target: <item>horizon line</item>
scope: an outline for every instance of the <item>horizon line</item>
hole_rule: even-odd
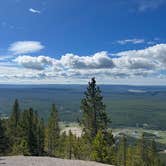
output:
[[[86,83],[31,83],[33,84],[25,83],[0,83],[0,86],[6,86],[4,85],[9,86],[7,85],[12,86],[45,86],[49,85],[47,86],[51,85],[49,86],[54,85],[87,85],[88,83],[88,82]],[[104,83],[106,84],[101,83],[97,83],[97,85],[101,85],[102,87],[102,85],[113,86],[166,86],[166,85],[160,84],[112,84]]]

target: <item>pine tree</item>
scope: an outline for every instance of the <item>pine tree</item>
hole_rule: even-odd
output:
[[[140,141],[140,156],[143,161],[146,162],[147,157],[147,153],[146,144],[144,133],[143,132],[142,137]]]
[[[45,136],[44,132],[45,134],[45,129],[44,120],[43,119],[39,119],[37,126],[37,153],[40,157],[43,153],[44,151],[44,141]]]
[[[6,150],[8,147],[7,142],[7,138],[5,134],[5,130],[2,124],[2,120],[0,118],[0,156],[5,154]]]
[[[149,147],[149,151],[148,155],[149,161],[148,159],[149,163],[147,163],[151,166],[160,166],[161,164],[161,163],[158,157],[156,143],[154,139],[151,141],[151,143]]]
[[[143,133],[141,138],[142,139],[138,140],[138,142],[135,149],[135,155],[133,155],[134,161],[133,159],[134,166],[137,165],[135,166],[140,165],[147,166],[148,160],[148,152],[147,143],[145,139],[144,133]]]
[[[91,159],[90,157],[92,149],[92,146],[90,142],[88,141],[86,136],[84,135],[80,136],[82,137],[76,137],[74,141],[75,141],[73,146],[74,156],[76,159],[86,160],[90,160]]]
[[[13,110],[9,118],[8,125],[8,137],[10,138],[10,142],[12,148],[13,144],[17,142],[19,138],[19,128],[20,112],[19,103],[17,99],[16,99],[13,106]]]
[[[84,137],[76,137],[76,135],[74,139],[73,150],[73,154],[75,159],[84,160],[90,160],[90,156],[89,158],[91,152],[91,148]]]
[[[99,130],[96,136],[93,141],[92,145],[92,149],[91,156],[92,160],[99,162],[106,163],[107,163],[109,155],[108,157],[108,146],[106,141],[104,137],[104,135],[101,130]]]
[[[129,166],[134,166],[133,162],[134,158],[134,154],[135,156],[134,151],[135,150],[133,146],[129,146],[127,149],[127,156],[126,165]]]
[[[16,99],[13,106],[13,111],[10,117],[11,122],[15,128],[17,127],[19,123],[20,113],[19,103],[17,99]]]
[[[42,155],[42,154],[44,150],[44,124],[42,120],[39,117],[36,111],[35,113],[31,107],[30,109],[26,110],[22,113],[20,124],[20,130],[21,138],[18,145],[14,146],[17,147],[22,147],[23,144],[24,146],[23,150],[27,152],[29,153],[27,154],[34,155]],[[28,149],[25,149],[26,148]]]
[[[74,138],[73,140],[74,137],[70,129],[69,132],[67,145],[68,157],[68,159],[72,159],[73,149]]]
[[[37,124],[36,123],[34,120],[34,113],[32,108],[31,108],[27,110],[26,110],[22,113],[20,125],[21,131],[21,136],[22,140],[26,141],[27,146],[25,147],[29,148],[27,150],[31,155],[35,155],[36,153],[36,137],[34,129],[35,127],[33,126]]]
[[[58,143],[60,134],[60,130],[58,122],[59,118],[58,120],[58,112],[55,106],[55,103],[54,105],[53,103],[52,108],[48,121],[47,134],[47,150],[48,154],[52,156],[52,155],[54,156],[56,151],[58,148]]]
[[[92,78],[92,79],[89,83],[87,90],[85,93],[85,97],[86,98],[82,99],[81,106],[82,114],[82,118],[81,125],[82,123],[84,133],[90,138],[94,138],[97,134],[99,130],[106,131],[108,127],[108,123],[110,122],[105,110],[105,106],[103,103],[103,97],[102,97],[100,88],[96,86],[96,83],[95,78]]]
[[[58,150],[59,156],[57,157],[63,158],[67,158],[68,154],[67,156],[67,144],[68,138],[66,132],[64,132],[60,135],[59,142]]]
[[[27,113],[28,113],[28,118],[27,116],[28,120],[27,118],[28,122],[28,136],[27,134],[28,139],[28,143],[30,151],[30,152],[32,155],[36,155],[37,154],[36,150],[37,152],[37,137],[36,132],[37,126],[36,128],[37,122],[37,117],[34,115],[36,115],[33,110],[34,109],[30,108]]]
[[[40,119],[37,111],[35,111],[34,114],[33,121],[34,121],[33,125],[34,123],[33,127],[33,131],[35,134],[35,138],[34,138],[36,142],[34,149],[35,149],[35,154],[38,155],[42,155],[42,154],[44,150],[44,123],[43,119]]]
[[[29,149],[27,141],[25,139],[21,139],[20,141],[14,144],[12,150],[12,154],[17,155],[15,154],[19,155],[23,155],[28,156],[26,155],[31,155],[29,151]]]
[[[127,146],[126,141],[127,141],[125,137],[125,136],[124,134],[121,138],[118,150],[117,165],[120,166],[126,166],[127,156]]]

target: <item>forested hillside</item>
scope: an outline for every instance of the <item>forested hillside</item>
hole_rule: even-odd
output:
[[[28,108],[22,111],[18,100],[16,99],[13,106],[13,109],[9,118],[5,119],[1,117],[0,124],[0,156],[9,155],[16,155],[39,156],[49,156],[69,159],[90,160],[120,166],[138,166],[142,165],[147,166],[163,166],[164,164],[160,161],[156,144],[155,139],[150,139],[142,132],[142,138],[137,140],[134,144],[130,144],[125,134],[121,134],[121,138],[115,138],[112,133],[109,127],[114,119],[108,116],[101,92],[100,88],[96,84],[94,77],[91,81],[90,81],[81,101],[81,111],[82,113],[78,121],[82,129],[82,133],[80,137],[76,136],[70,130],[69,133],[61,132],[59,124],[60,119],[59,116],[59,112],[55,104],[52,105],[49,115],[48,120],[44,122],[43,118],[40,117],[37,111],[33,110],[33,108]]]

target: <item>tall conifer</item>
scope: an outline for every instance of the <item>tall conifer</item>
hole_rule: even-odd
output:
[[[82,118],[81,125],[82,123],[84,133],[88,135],[90,138],[94,138],[97,134],[99,130],[106,131],[108,127],[108,123],[110,122],[105,110],[105,106],[103,102],[103,97],[102,97],[100,88],[96,86],[96,82],[95,78],[92,78],[88,85],[87,90],[85,93],[85,98],[82,99],[81,106],[82,114]]]
[[[8,129],[7,127],[8,131],[8,136],[10,140],[10,147],[11,147],[19,141],[19,128],[20,112],[19,103],[17,99],[16,99],[13,106],[13,109],[9,118],[8,123]]]
[[[4,127],[3,127],[1,119],[0,120],[0,156],[5,154],[6,148],[7,150],[7,139],[5,133]]]
[[[58,148],[58,143],[60,134],[60,130],[58,120],[59,120],[58,117],[58,112],[55,106],[55,103],[54,105],[53,103],[52,108],[48,121],[47,134],[47,148],[48,154],[52,156],[53,155],[54,157],[55,153],[56,148]]]

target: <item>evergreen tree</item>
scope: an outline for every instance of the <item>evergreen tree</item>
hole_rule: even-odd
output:
[[[151,141],[151,143],[149,147],[149,151],[148,155],[149,159],[148,158],[149,163],[147,163],[151,166],[160,166],[161,164],[161,163],[158,157],[156,143],[154,139]]]
[[[67,145],[68,159],[72,159],[73,149],[74,137],[70,129],[69,132]]]
[[[73,146],[72,144],[73,148],[73,157],[76,159],[81,159],[81,158],[80,154],[82,149],[80,147],[80,142],[79,137],[78,139],[76,135],[73,135]]]
[[[133,161],[134,163],[134,157],[135,153],[134,155],[135,150],[134,152],[135,148],[133,146],[129,146],[127,149],[127,156],[126,165],[129,166],[134,166]]]
[[[59,156],[57,157],[63,158],[67,158],[68,154],[67,156],[67,144],[68,138],[66,132],[64,132],[60,135],[59,142],[58,150]]]
[[[73,154],[75,159],[84,160],[90,160],[90,156],[89,158],[91,151],[91,149],[89,145],[84,137],[76,137],[76,135],[74,139],[73,150]]]
[[[99,130],[96,136],[93,141],[92,146],[91,158],[92,160],[104,163],[108,163],[110,155],[109,157],[108,153],[108,149],[109,147],[106,140],[105,139],[105,135],[101,132],[103,131]]]
[[[34,129],[35,127],[33,126],[37,124],[36,123],[34,120],[34,113],[32,108],[29,109],[24,111],[22,114],[20,125],[21,127],[22,136],[21,136],[24,141],[25,139],[27,146],[28,150],[31,155],[35,155],[36,153],[36,145],[37,145],[36,141],[36,137],[35,133],[36,134]]]
[[[118,150],[117,165],[120,166],[126,166],[127,156],[127,146],[126,141],[127,141],[125,137],[125,136],[124,134],[121,138]]]
[[[139,146],[140,146],[139,149],[140,156],[144,163],[145,162],[147,161],[147,148],[144,134],[143,132],[142,137],[143,138],[141,138]]]
[[[37,137],[36,132],[37,126],[36,128],[38,120],[37,119],[36,115],[33,110],[34,109],[30,108],[27,113],[28,113],[28,118],[27,116],[28,124],[28,132],[27,130],[28,134],[27,134],[29,149],[31,154],[33,155],[37,155]]]
[[[16,99],[13,106],[13,110],[9,118],[8,125],[8,136],[10,139],[10,146],[12,147],[14,143],[16,143],[18,141],[19,137],[19,128],[20,112],[19,103],[17,99]]]
[[[17,155],[15,154],[19,155],[23,155],[28,156],[26,155],[31,155],[29,151],[29,149],[27,141],[25,139],[21,139],[20,142],[15,143],[13,146],[12,150],[12,154]]]
[[[58,122],[59,118],[58,120],[58,112],[55,106],[55,103],[54,105],[53,103],[52,108],[48,121],[47,134],[47,150],[48,154],[52,156],[53,155],[54,157],[56,150],[58,150],[58,143],[60,134],[60,130]]]
[[[39,156],[43,154],[44,150],[44,143],[45,133],[45,129],[44,120],[43,119],[39,119],[39,121],[37,125],[37,153]]]
[[[7,141],[7,137],[6,137],[4,128],[2,122],[1,118],[0,121],[0,156],[5,154],[7,147],[8,149]]]
[[[110,122],[105,110],[105,106],[103,103],[103,97],[102,97],[100,88],[96,86],[96,83],[95,78],[92,78],[88,85],[87,90],[85,93],[85,97],[86,98],[82,99],[81,105],[82,115],[82,119],[81,123],[83,127],[83,131],[89,138],[94,138],[97,134],[99,130],[106,131],[108,127],[108,123]]]
[[[19,103],[17,99],[16,99],[13,106],[13,110],[11,116],[10,115],[11,124],[14,125],[12,126],[16,128],[17,127],[19,123],[20,113]]]
[[[21,146],[21,144],[25,145],[24,148],[24,151],[27,151],[30,155],[42,155],[44,146],[44,125],[42,121],[39,117],[36,111],[35,113],[31,107],[29,110],[25,110],[22,114],[20,123],[21,139],[19,143],[19,146]],[[26,150],[25,149],[26,147],[28,149]]]
[[[135,149],[135,156],[133,153],[133,155],[134,161],[133,159],[134,166],[136,165],[137,166],[137,165],[148,166],[148,148],[147,143],[145,139],[144,133],[143,133],[141,138],[142,139],[138,140],[138,142]]]
[[[35,138],[34,138],[36,142],[35,146],[34,144],[35,148],[34,146],[35,150],[35,154],[38,155],[42,155],[42,154],[44,150],[44,123],[43,119],[40,119],[38,115],[38,113],[36,110],[34,113],[33,121],[34,119],[33,131],[35,134]]]

